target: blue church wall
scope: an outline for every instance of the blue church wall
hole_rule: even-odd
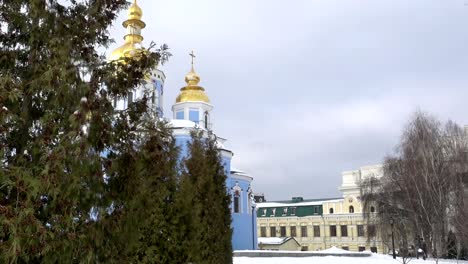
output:
[[[229,156],[222,155],[222,163],[224,167],[225,173],[227,175],[226,184],[227,190],[231,197],[231,209],[232,221],[231,225],[233,229],[232,242],[233,250],[244,250],[248,249],[252,250],[257,248],[256,223],[256,211],[252,212],[252,208],[249,202],[248,191],[251,183],[247,180],[233,178],[231,174],[231,157]],[[180,160],[188,156],[188,144],[192,138],[188,135],[179,135],[175,137],[176,141],[176,145],[180,148]],[[240,206],[242,210],[238,213],[234,213],[233,206],[233,189],[231,189],[237,185],[242,189],[240,202],[241,202]]]
[[[179,148],[180,152],[179,151],[180,156],[180,160],[181,160],[186,157],[187,157],[188,153],[188,144],[191,140],[191,136],[187,135],[188,136],[183,135],[185,136],[176,136],[175,138],[176,142],[176,146]]]
[[[256,213],[249,201],[250,198],[248,192],[250,186],[250,182],[246,180],[239,179],[231,177],[228,178],[227,183],[228,188],[231,194],[231,207],[232,217],[233,237],[232,241],[234,250],[251,250],[257,248],[256,229]],[[236,186],[240,187],[242,191],[240,193],[240,212],[235,213],[233,209],[234,207],[233,190]]]

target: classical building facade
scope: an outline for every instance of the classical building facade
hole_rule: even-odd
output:
[[[362,205],[359,199],[359,181],[372,176],[379,177],[383,174],[381,165],[362,167],[358,170],[342,172],[342,184],[339,188],[343,195],[339,198],[323,199],[311,199],[307,200],[300,197],[294,197],[290,200],[285,201],[258,203],[257,222],[257,233],[259,237],[294,237],[300,244],[302,250],[307,251],[323,250],[334,246],[343,249],[353,251],[369,251],[381,253],[387,253],[388,247],[374,225],[368,225],[364,218]],[[370,207],[368,214],[372,215],[375,211],[375,207]]]
[[[225,138],[217,137],[217,142],[227,178],[226,183],[227,191],[231,196],[232,227],[233,231],[232,243],[235,250],[257,249],[256,219],[255,206],[251,184],[253,177],[238,169],[232,168],[231,163],[233,155],[232,151],[224,147]],[[211,115],[214,107],[211,102],[203,87],[199,85],[200,79],[194,68],[194,55],[192,51],[192,67],[185,77],[186,85],[180,89],[180,92],[172,106],[172,119],[167,119],[172,127],[173,133],[180,150],[181,157],[186,157],[188,152],[187,145],[191,139],[190,133],[195,129],[205,131],[212,130]],[[150,98],[149,103],[148,115],[156,118],[164,118],[163,103],[165,75],[163,71],[156,68],[149,71],[143,84],[130,91],[125,98],[114,101],[114,109],[119,110],[124,110],[133,102],[140,100],[145,96]],[[134,0],[128,11],[128,19],[123,22],[126,32],[123,45],[113,51],[108,60],[118,60],[123,57],[132,58],[145,50],[142,44],[143,38],[141,31],[146,25],[142,20],[142,10]]]

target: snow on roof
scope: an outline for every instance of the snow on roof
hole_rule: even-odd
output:
[[[294,238],[290,237],[258,237],[258,244],[278,245],[280,245],[288,241],[289,240]]]
[[[239,169],[232,166],[231,167],[231,172],[236,172],[245,173],[243,171]]]
[[[173,119],[169,121],[170,126],[174,128],[193,128],[197,127],[197,124],[195,122],[188,120]],[[202,129],[204,128],[199,127]]]
[[[320,200],[306,201],[294,203],[290,201],[288,202],[271,202],[257,203],[257,207],[260,208],[279,207],[301,206],[320,205],[327,202],[339,202],[343,201],[343,198],[333,198],[329,199],[324,199]]]
[[[231,166],[231,173],[235,174],[248,176],[249,175],[245,172],[241,170]]]
[[[221,149],[225,149],[225,147],[223,143],[218,140],[217,139],[216,144],[217,148]]]

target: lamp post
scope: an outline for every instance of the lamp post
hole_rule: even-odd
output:
[[[396,259],[395,247],[394,240],[394,220],[392,219],[390,219],[391,228],[392,242],[393,258],[394,259]]]

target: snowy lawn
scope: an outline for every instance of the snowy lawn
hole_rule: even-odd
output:
[[[236,257],[234,259],[234,264],[395,264],[402,263],[400,259],[395,260],[390,256],[382,255],[378,254],[374,254],[370,257],[333,257],[329,256],[321,257],[306,257],[294,258],[284,257],[262,258]],[[435,264],[436,262],[432,260],[427,260],[425,261],[421,259],[417,260],[413,259],[408,263],[413,264]],[[440,264],[457,263],[456,260],[440,260],[439,262]],[[468,264],[468,261],[459,261],[458,263],[462,264]]]

